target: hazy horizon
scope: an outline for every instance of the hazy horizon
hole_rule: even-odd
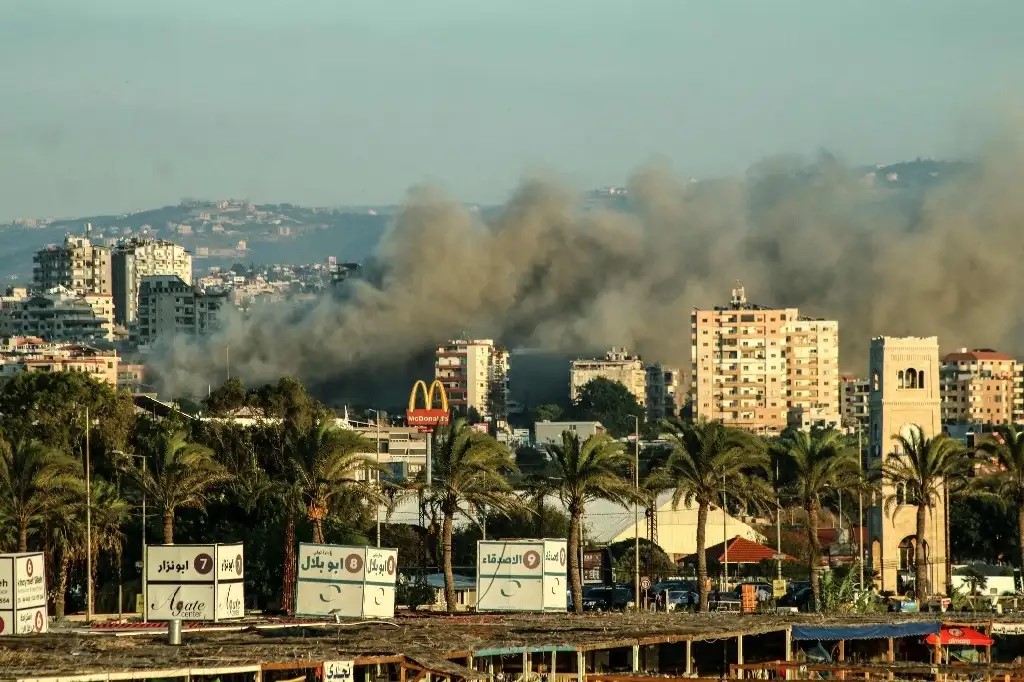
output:
[[[410,186],[428,182],[467,202],[491,203],[506,199],[524,175],[553,175],[576,189],[619,183],[654,158],[683,176],[736,175],[765,156],[830,150],[852,164],[898,161],[917,157],[958,158],[976,149],[1013,98],[1024,56],[1016,41],[1024,5],[1006,0],[982,2],[757,3],[663,0],[631,3],[412,1],[398,5],[361,1],[182,2],[156,6],[127,0],[12,0],[0,6],[0,60],[14,67],[0,71],[4,105],[0,118],[0,218],[118,213],[176,202],[184,196],[229,197],[319,205],[400,203]]]

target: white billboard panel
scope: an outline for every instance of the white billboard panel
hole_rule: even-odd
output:
[[[151,545],[146,547],[147,615],[150,620],[218,620],[244,617],[244,550],[241,544],[224,545]]]
[[[562,540],[519,540],[515,541],[478,541],[477,592],[477,610],[482,611],[524,611],[565,610],[567,600],[564,588],[566,575],[565,562],[566,541]]]
[[[18,553],[14,554],[0,554],[0,635],[42,633],[48,631],[48,623],[44,558],[42,553]]]
[[[334,615],[347,618],[374,617],[390,618],[394,616],[394,594],[397,571],[397,550],[386,549],[301,543],[299,547],[297,566],[296,615]]]
[[[339,660],[337,661],[324,661],[323,666],[323,678],[325,682],[352,682],[354,679],[354,660]]]

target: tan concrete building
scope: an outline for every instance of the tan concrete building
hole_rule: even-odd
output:
[[[914,426],[920,427],[927,438],[942,433],[941,422],[938,341],[936,337],[916,338],[877,337],[872,339],[869,358],[869,383],[870,432],[867,467],[878,472],[886,458],[901,456],[894,434],[910,434]],[[890,486],[884,486],[866,511],[869,542],[869,566],[879,574],[879,590],[905,593],[913,589],[916,536],[916,506],[902,503],[902,496]],[[945,508],[947,502],[944,490],[941,503],[928,513],[925,538],[930,590],[934,594],[944,594],[946,553]],[[888,514],[884,507],[884,500],[893,494],[900,503]]]
[[[507,417],[509,354],[507,350],[497,347],[492,339],[455,339],[435,350],[435,376],[445,387],[451,407],[465,414],[472,406],[485,421],[494,417],[503,422]],[[502,404],[491,405],[492,397],[498,399]]]
[[[601,378],[622,383],[637,399],[641,405],[647,405],[647,390],[648,374],[643,360],[637,355],[632,354],[625,348],[612,347],[603,358],[581,358],[572,361],[570,367],[570,400],[575,403],[579,398],[580,391],[584,385],[597,378]]]
[[[0,297],[0,336],[38,336],[50,342],[92,342],[102,340],[109,341],[114,339],[113,307],[111,294],[92,294],[80,295],[69,289],[59,286],[41,293],[29,294],[12,290],[17,295]]]
[[[730,306],[707,310],[694,310],[691,317],[691,392],[694,414],[697,418],[719,419],[730,425],[760,433],[778,433],[791,424],[802,427],[836,425],[840,422],[838,345],[838,322],[801,317],[797,308],[775,309],[748,303],[742,285],[733,290]]]
[[[47,290],[60,286],[71,290],[80,295],[91,294],[112,295],[111,266],[111,249],[105,246],[93,245],[87,236],[74,236],[68,235],[62,245],[50,245],[37,252],[33,258],[33,280],[36,289]]]
[[[866,379],[848,375],[840,376],[841,416],[843,424],[846,429],[855,431],[859,423],[865,434],[869,426],[870,409],[869,404],[870,382]]]
[[[962,347],[958,352],[950,353],[943,357],[940,373],[943,424],[975,424],[992,425],[1016,423],[1024,420],[1024,367],[1009,355],[989,349],[969,350]]]
[[[659,363],[645,365],[646,377],[646,407],[648,420],[653,421],[678,416],[685,393],[682,377],[682,373],[678,368],[663,366]]]
[[[117,388],[119,359],[116,351],[102,351],[85,345],[48,343],[37,337],[12,337],[0,342],[0,383],[9,379],[24,371],[41,371],[45,372],[78,371],[86,373],[102,382]]]
[[[136,321],[138,309],[138,297],[142,279],[148,276],[171,275],[179,277],[186,285],[192,285],[192,256],[185,248],[175,243],[163,240],[133,238],[120,241],[113,250],[111,258],[112,290],[114,298],[115,320],[118,324],[126,326]]]

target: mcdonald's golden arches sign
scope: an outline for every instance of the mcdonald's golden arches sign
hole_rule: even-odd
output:
[[[434,380],[430,385],[429,389],[424,381],[419,380],[414,383],[410,396],[407,412],[407,426],[429,429],[448,424],[450,419],[448,399],[444,386],[440,381]],[[421,409],[416,406],[418,393],[423,395],[424,405]],[[440,398],[440,407],[435,407],[435,396]]]

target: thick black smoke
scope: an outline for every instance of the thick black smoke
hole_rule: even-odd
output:
[[[683,183],[660,168],[647,169],[631,179],[626,210],[584,209],[579,198],[548,182],[526,181],[505,205],[485,218],[433,190],[414,190],[378,249],[368,278],[351,283],[344,300],[325,298],[306,310],[264,308],[247,318],[233,317],[219,335],[205,341],[175,339],[155,362],[165,388],[174,393],[202,391],[223,376],[223,348],[230,345],[232,373],[255,383],[290,374],[341,395],[359,396],[399,382],[401,389],[430,369],[429,350],[454,334],[493,338],[509,346],[526,346],[573,354],[626,344],[649,359],[688,368],[690,310],[725,303],[736,279],[742,280],[752,303],[800,307],[802,314],[839,319],[843,371],[863,373],[868,341],[873,335],[938,335],[944,348],[966,345],[1022,351],[1017,302],[1024,280],[1020,265],[1024,247],[1024,157],[1014,145],[1004,146],[949,178],[930,178],[928,187],[894,188],[894,182],[855,171],[826,156],[809,165],[783,159],[762,162],[741,179]]]

